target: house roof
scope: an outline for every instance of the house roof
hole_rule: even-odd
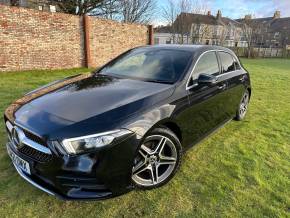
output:
[[[286,17],[288,18],[284,18],[274,19],[272,23],[271,21],[271,29],[276,32],[283,30],[287,30],[290,31],[290,17]]]
[[[274,19],[272,18],[274,17],[268,17],[264,18],[254,18],[249,20],[260,22],[264,22],[262,23],[268,22]],[[237,22],[244,22],[245,20],[245,18],[240,18],[242,19],[236,19]]]
[[[179,25],[181,21],[184,28],[185,26],[185,29],[190,30],[192,23],[197,23],[211,25],[222,25],[222,26],[231,24],[236,26],[241,27],[243,22],[246,20],[244,19],[238,19],[234,20],[226,17],[222,17],[218,18],[216,16],[210,15],[197,14],[189,13],[181,13],[176,19],[174,23],[174,25],[179,26]],[[270,31],[275,32],[280,32],[281,30],[285,30],[290,33],[290,17],[284,18],[265,17],[267,18],[260,18],[250,19],[250,21],[267,25],[269,25],[270,29]],[[171,27],[169,26],[163,26],[155,28],[155,32],[160,33],[169,33]]]
[[[231,19],[227,17],[222,17],[221,19],[224,24],[229,25],[227,24],[232,24],[238,26],[242,26],[242,22],[241,24],[239,21]]]
[[[189,13],[182,13],[178,16],[183,16],[185,19],[191,23],[199,23],[211,25],[227,25],[231,23],[235,25],[241,25],[238,21],[231,19],[227,17],[223,17],[217,18],[216,16],[210,15],[197,14]]]
[[[283,18],[279,18],[268,17],[264,18],[258,18],[250,19],[250,21],[257,23],[259,23],[267,25],[270,27],[270,31],[275,32],[279,32],[282,30],[290,31],[290,17]],[[235,21],[241,22],[241,23],[245,21],[245,19],[238,19]]]
[[[178,16],[185,19],[185,21],[192,23],[199,23],[211,25],[219,25],[218,21],[215,16],[211,15],[194,14],[192,13],[182,13]]]
[[[161,33],[167,33],[171,32],[170,28],[172,27],[168,26],[159,26],[155,28],[154,27],[154,32]]]
[[[179,15],[178,16],[174,22],[174,25],[179,26],[182,22],[182,25],[186,27],[186,29],[190,30],[190,28],[193,23],[197,23],[211,25],[218,25],[222,26],[232,24],[236,26],[241,26],[242,24],[237,21],[226,17],[222,17],[218,18],[216,16],[210,15],[197,14],[189,13],[184,13],[184,12]],[[163,26],[155,28],[155,32],[160,33],[166,33],[170,32],[170,26]]]

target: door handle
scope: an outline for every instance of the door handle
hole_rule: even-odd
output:
[[[222,85],[217,86],[219,90],[224,90],[226,88],[226,84],[222,84]]]

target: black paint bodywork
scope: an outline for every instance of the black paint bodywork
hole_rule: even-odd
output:
[[[188,80],[196,62],[202,54],[210,50],[227,52],[235,56],[231,50],[220,47],[206,46],[152,46],[138,49],[180,49],[192,52],[193,58],[185,74],[174,84],[165,84],[113,77],[94,73],[74,76],[54,83],[30,93],[15,102],[7,108],[4,118],[15,125],[32,133],[45,143],[49,147],[53,154],[50,161],[42,163],[18,151],[11,143],[7,144],[17,155],[31,163],[32,175],[28,177],[38,184],[54,193],[58,196],[67,199],[103,199],[119,195],[132,189],[131,174],[134,156],[144,136],[157,126],[166,126],[177,134],[185,150],[195,144],[221,125],[234,117],[243,94],[246,89],[251,91],[249,74],[244,68],[228,73],[217,75],[218,80],[216,84],[211,86],[201,85],[194,81],[196,85],[187,90]],[[123,137],[113,144],[90,153],[72,156],[66,154],[61,148],[60,142],[64,139],[99,133],[113,130],[122,128],[129,129],[132,133]]]

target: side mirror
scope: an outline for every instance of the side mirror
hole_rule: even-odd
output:
[[[200,74],[198,78],[198,84],[208,85],[212,85],[216,84],[217,80],[217,77],[213,75],[205,74]]]

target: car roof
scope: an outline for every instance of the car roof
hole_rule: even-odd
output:
[[[196,53],[202,53],[206,51],[213,50],[220,50],[232,53],[232,54],[235,53],[231,50],[227,48],[221,46],[203,45],[193,45],[169,44],[161,44],[163,45],[158,45],[144,46],[140,48],[153,49],[151,50],[158,49],[170,49],[177,50],[188,51]]]

